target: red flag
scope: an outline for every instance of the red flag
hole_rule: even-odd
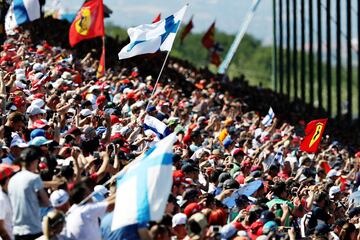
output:
[[[84,3],[81,8],[78,12],[77,15],[71,25],[69,31],[69,42],[72,47],[82,40],[90,39],[96,37],[100,36],[104,36],[104,19],[103,0],[91,0]]]
[[[153,19],[152,23],[155,23],[160,21],[161,19],[161,13],[160,13]]]
[[[208,49],[212,48],[214,44],[215,30],[215,21],[214,21],[205,34],[202,39],[202,43],[204,47]]]
[[[96,75],[97,78],[99,78],[103,76],[104,76],[105,72],[105,43],[103,38],[103,43],[102,52],[99,63]]]
[[[215,51],[213,51],[211,55],[210,63],[211,63],[217,66],[218,67],[219,67],[221,63],[221,59],[219,54]]]
[[[319,144],[327,122],[327,119],[317,119],[319,120],[314,120],[308,123],[305,130],[305,136],[300,146],[300,150],[303,151],[310,153],[314,153],[317,151],[318,147]]]
[[[190,20],[183,30],[181,34],[180,39],[181,43],[183,42],[185,38],[191,31],[193,27],[192,17]]]

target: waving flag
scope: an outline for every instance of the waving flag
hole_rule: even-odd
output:
[[[72,47],[82,40],[90,39],[95,37],[104,36],[104,17],[103,0],[89,0],[84,3],[78,13],[71,25],[69,31],[69,42]]]
[[[172,134],[159,142],[153,147],[148,150],[141,159],[137,160],[130,164],[126,170],[120,176],[117,180],[116,202],[113,216],[112,229],[113,231],[119,228],[136,223],[143,224],[152,221],[157,221],[161,219],[164,213],[168,198],[171,190],[172,182],[172,161],[173,153],[172,151],[173,145],[177,140],[176,134]]]
[[[105,42],[104,42],[105,40],[103,39],[103,43],[102,52],[99,63],[96,75],[97,78],[99,78],[103,76],[104,76],[105,72]]]
[[[273,111],[272,107],[270,107],[267,115],[263,118],[262,123],[265,127],[267,127],[271,126],[273,118],[275,117],[275,113]]]
[[[191,31],[193,27],[193,18],[192,16],[190,20],[181,33],[180,40],[182,44],[185,38]]]
[[[156,23],[160,21],[161,19],[161,13],[160,13],[153,19],[152,23]]]
[[[40,7],[39,0],[13,0],[11,4],[5,17],[5,28],[6,34],[10,35],[13,34],[13,30],[20,25],[29,22],[33,21],[39,18],[40,18]]]
[[[144,129],[145,133],[152,133],[156,134],[159,139],[161,139],[165,137],[171,133],[169,129],[165,123],[154,117],[147,115],[146,114],[144,121]]]
[[[202,39],[202,44],[205,48],[210,49],[214,46],[215,42],[214,37],[215,39],[215,20],[204,35]]]
[[[305,136],[300,146],[300,150],[303,151],[310,153],[314,153],[317,151],[318,147],[319,144],[327,122],[327,119],[317,119],[319,120],[314,120],[308,123],[305,130]]]
[[[143,54],[154,53],[158,51],[170,51],[172,47],[175,37],[187,8],[187,5],[186,5],[176,13],[170,16],[165,19],[153,24],[145,24],[138,26],[134,28],[128,28],[128,34],[130,39],[130,43],[123,48],[118,55],[120,60],[132,57]]]

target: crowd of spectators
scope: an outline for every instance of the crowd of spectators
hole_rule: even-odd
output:
[[[359,239],[360,195],[359,152],[338,141],[332,141],[333,135],[323,137],[318,153],[308,154],[299,150],[304,124],[292,124],[307,107],[297,104],[282,103],[283,97],[264,89],[251,88],[242,81],[230,88],[230,83],[223,82],[206,70],[197,70],[187,63],[174,59],[169,60],[162,78],[153,94],[155,79],[161,60],[154,58],[108,68],[104,77],[95,77],[99,58],[91,53],[83,55],[50,42],[32,38],[29,31],[22,31],[4,41],[0,55],[0,95],[1,99],[0,158],[0,239],[167,239]],[[116,181],[111,178],[161,138],[158,134],[144,130],[144,116],[151,116],[165,123],[170,132],[177,132],[178,140],[174,147],[173,168],[173,182],[163,219],[158,222],[139,223],[111,231],[116,192]],[[260,122],[271,105],[277,116],[268,127]],[[110,179],[110,184],[102,185]]]

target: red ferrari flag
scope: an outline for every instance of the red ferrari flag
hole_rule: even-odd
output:
[[[324,132],[327,121],[327,119],[317,119],[319,120],[314,120],[308,123],[305,129],[305,136],[300,146],[300,150],[303,151],[310,153],[314,153],[317,151],[319,143],[320,143],[323,132]]]
[[[152,23],[155,23],[160,21],[161,19],[161,13],[160,13],[153,19]]]
[[[96,37],[100,36],[104,36],[104,19],[103,0],[89,0],[84,3],[81,8],[78,12],[77,15],[71,25],[69,31],[69,42],[72,47],[82,40],[90,39]]]
[[[214,44],[215,30],[215,21],[214,21],[205,34],[202,39],[202,43],[204,47],[208,49],[212,48]]]
[[[193,27],[193,23],[192,19],[194,18],[191,18],[190,20],[183,30],[180,37],[180,41],[182,44],[185,38],[191,31]]]
[[[97,78],[99,78],[103,76],[104,76],[105,72],[105,47],[104,40],[103,38],[103,43],[102,52],[99,63],[96,75]]]

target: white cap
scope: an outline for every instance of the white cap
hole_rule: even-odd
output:
[[[19,80],[16,80],[15,83],[16,87],[23,89],[24,89],[28,86],[27,85]]]
[[[42,77],[43,79],[44,74],[40,72],[39,72],[35,74],[34,73],[33,79],[36,80],[34,79],[39,79],[39,81]]]
[[[341,191],[340,186],[332,186],[329,191],[329,197],[332,198],[334,197],[334,194],[339,193]]]
[[[43,70],[43,66],[39,63],[35,63],[33,66],[33,70],[36,71],[42,71]]]
[[[50,201],[52,206],[55,207],[59,207],[63,205],[67,202],[68,202],[69,198],[69,194],[65,191],[62,189],[58,189],[60,190],[55,190],[50,196]]]
[[[27,148],[29,146],[22,138],[17,135],[15,135],[12,140],[10,145],[10,149],[12,147]]]
[[[334,170],[336,169],[331,169],[327,174],[327,178],[330,178],[336,176],[340,176],[341,174],[341,172],[339,171]]]
[[[36,106],[40,108],[42,108],[46,105],[45,104],[44,100],[40,99],[34,99],[31,104],[31,105]]]
[[[45,114],[46,112],[46,111],[35,105],[31,105],[27,108],[26,112],[27,114],[32,115],[41,114]]]
[[[80,111],[80,115],[84,117],[87,117],[92,115],[92,111],[88,109],[83,109]]]
[[[172,226],[173,228],[179,225],[183,225],[186,224],[187,220],[187,216],[183,213],[178,213],[174,215],[172,219]]]
[[[96,185],[94,188],[94,193],[93,198],[92,196],[93,201],[98,202],[105,200],[106,197],[109,192],[107,188],[102,185]]]

